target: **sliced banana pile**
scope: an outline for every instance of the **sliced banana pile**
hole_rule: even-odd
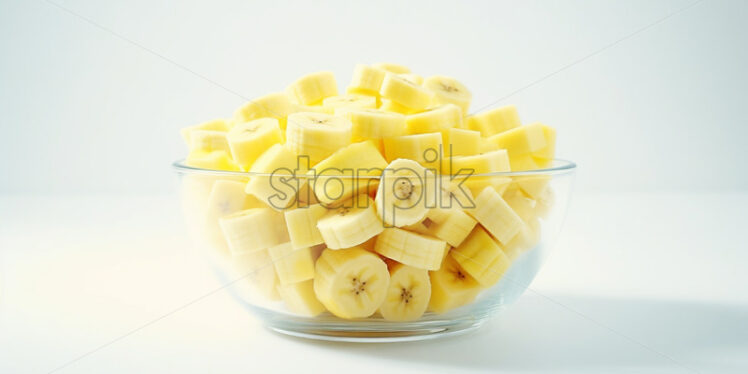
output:
[[[482,291],[498,283],[516,259],[539,244],[544,217],[550,212],[555,198],[549,177],[537,175],[503,176],[499,173],[548,167],[555,156],[556,130],[540,123],[522,125],[515,107],[507,106],[469,115],[472,94],[462,82],[444,75],[422,76],[399,64],[356,64],[350,83],[342,93],[332,72],[318,72],[303,76],[282,90],[252,100],[235,111],[230,119],[218,119],[181,129],[181,134],[190,151],[185,164],[198,169],[248,172],[185,176],[183,184],[185,210],[215,251],[231,261],[233,274],[253,288],[253,302],[282,300],[288,312],[311,318],[326,313],[345,319],[379,318],[391,321],[416,321],[426,313],[444,313],[473,303]]]

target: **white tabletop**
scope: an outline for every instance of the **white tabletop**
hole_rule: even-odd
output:
[[[271,370],[294,372],[402,372],[414,369],[435,372],[525,372],[738,373],[748,371],[748,276],[744,270],[748,257],[746,242],[748,193],[701,195],[576,196],[557,247],[537,279],[520,301],[474,333],[430,342],[391,344],[359,344],[325,343],[282,336],[265,329],[224,291],[210,292],[221,285],[189,250],[175,197],[38,197],[8,196],[0,198],[0,373],[48,372],[61,367],[58,373],[91,372],[267,372]]]

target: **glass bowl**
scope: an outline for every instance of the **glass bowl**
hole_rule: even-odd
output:
[[[247,208],[247,201],[242,197],[243,187],[251,178],[273,178],[266,174],[202,169],[188,166],[181,159],[172,165],[178,175],[183,212],[196,251],[213,269],[226,289],[254,315],[262,320],[267,327],[280,333],[307,338],[341,341],[378,342],[420,340],[457,334],[477,328],[498,311],[516,301],[533,280],[550,251],[559,232],[567,209],[576,167],[573,162],[555,159],[544,169],[514,172],[500,172],[462,176],[475,208],[481,211],[465,209],[479,224],[497,222],[493,230],[485,230],[501,250],[505,265],[496,270],[495,265],[481,263],[482,256],[466,257],[462,248],[446,245],[441,268],[452,266],[462,275],[464,268],[482,268],[491,280],[478,285],[479,289],[465,301],[447,294],[439,308],[430,306],[418,319],[403,321],[386,320],[379,311],[366,318],[343,319],[327,311],[311,316],[308,310],[283,300],[279,294],[278,264],[283,258],[274,261],[268,256],[248,256],[232,254],[219,223],[220,218]],[[494,236],[496,230],[503,232],[512,225],[498,209],[481,209],[487,200],[480,192],[490,188],[486,195],[500,196],[522,221],[521,227],[508,241],[505,237],[503,243]],[[339,176],[345,183],[378,181],[379,177],[364,176],[356,178]],[[331,251],[323,244],[310,247],[314,262],[324,250]],[[286,230],[282,218],[263,230]],[[378,255],[371,240],[361,247]],[[434,280],[436,270],[429,272],[433,293],[438,288]],[[303,209],[308,198],[301,198],[293,207]],[[384,256],[379,256],[390,266],[392,262]],[[250,232],[245,240],[255,240]],[[302,187],[300,192],[310,193]]]

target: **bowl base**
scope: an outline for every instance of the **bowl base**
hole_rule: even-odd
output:
[[[383,343],[427,340],[459,335],[478,329],[484,323],[486,319],[468,319],[470,320],[434,321],[424,322],[382,324],[378,323],[367,324],[359,323],[352,325],[332,324],[328,325],[319,323],[313,324],[299,323],[288,321],[266,321],[266,327],[275,332],[291,336],[309,339],[329,341],[365,343]]]

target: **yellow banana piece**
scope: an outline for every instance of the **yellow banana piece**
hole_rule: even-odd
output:
[[[317,72],[303,76],[298,79],[287,88],[287,92],[293,101],[303,105],[316,105],[321,104],[322,100],[326,98],[338,95],[337,84],[333,72]]]
[[[420,109],[414,109],[404,106],[393,101],[388,99],[380,99],[381,103],[378,108],[379,109],[387,112],[403,114],[407,115],[416,113],[420,112]]]
[[[509,105],[474,114],[467,117],[466,122],[468,129],[479,131],[483,137],[489,137],[521,126],[521,122],[516,107],[512,105]]]
[[[431,103],[433,95],[430,91],[407,80],[394,74],[386,74],[379,92],[381,96],[413,110],[418,110],[427,108]]]
[[[332,154],[339,149],[349,145],[351,141],[351,122],[344,118],[321,113],[305,112],[289,114],[286,132],[286,144],[300,156],[308,156],[311,165],[314,165]]]
[[[295,106],[291,101],[287,94],[282,92],[269,94],[252,100],[236,110],[233,117],[233,121],[237,124],[248,122],[262,118],[273,118],[277,120],[281,129],[285,129],[286,125],[286,119],[288,115],[297,111]]]
[[[216,150],[212,151],[196,151],[190,152],[185,161],[186,166],[210,170],[239,171],[241,170],[238,164],[235,163],[228,152],[221,150]]]
[[[462,116],[466,116],[468,113],[470,105],[472,99],[472,95],[465,85],[453,78],[444,76],[429,76],[423,83],[422,85],[434,93],[433,104],[454,104],[460,108]]]
[[[424,81],[423,77],[419,75],[411,73],[406,73],[408,74],[398,74],[398,76],[416,85],[422,85]]]
[[[373,96],[350,94],[341,95],[325,98],[322,103],[322,107],[335,114],[345,109],[352,108],[358,108],[373,109],[377,107],[376,97]]]
[[[257,158],[268,149],[274,145],[282,142],[283,138],[282,133],[277,119],[273,118],[262,118],[235,125],[226,135],[231,151],[232,156],[241,167],[245,170],[249,170]]]
[[[320,162],[306,174],[312,179],[310,182],[316,198],[322,203],[329,206],[333,206],[341,202],[361,193],[373,193],[378,184],[378,177],[388,164],[373,141],[363,141],[365,142],[354,143],[338,150]]]
[[[432,270],[439,270],[447,247],[447,243],[441,240],[428,237],[417,233],[411,232],[398,228],[385,228],[376,240],[375,251],[381,255],[404,264],[421,269]]]
[[[380,234],[384,228],[382,223],[375,212],[374,203],[368,195],[361,194],[346,202],[341,207],[330,210],[321,218],[317,221],[317,227],[328,248],[337,249],[354,247],[363,243],[375,236]]]
[[[315,204],[307,207],[301,207],[296,209],[284,211],[285,218],[289,234],[290,240],[294,248],[310,247],[324,243],[324,240],[317,226],[318,222],[329,210],[320,204]]]
[[[460,246],[454,248],[451,252],[451,256],[457,261],[461,268],[475,279],[484,287],[489,287],[496,283],[503,275],[509,267],[511,262],[497,242],[480,226],[477,226],[464,241]]]
[[[186,145],[191,148],[192,143],[191,136],[192,131],[199,130],[208,130],[226,132],[229,130],[228,122],[224,119],[216,119],[209,121],[203,123],[187,127],[181,129],[180,132],[184,140]]]
[[[456,208],[443,209],[441,208],[435,208],[428,214],[426,219],[416,225],[420,225],[415,228],[416,232],[435,237],[445,241],[451,246],[455,247],[461,244],[471,232],[477,223],[477,221],[460,209]]]
[[[298,155],[291,149],[285,145],[275,144],[262,154],[253,164],[249,171],[252,175],[247,183],[245,191],[262,201],[275,210],[283,210],[296,203],[298,193],[307,179],[296,177],[305,173],[304,165],[298,165]]]
[[[384,170],[376,194],[375,201],[379,218],[389,226],[401,227],[413,224],[422,220],[428,212],[428,210],[436,205],[436,191],[429,192],[435,183],[435,176],[414,161],[406,159],[395,159]]]
[[[429,272],[431,287],[431,296],[428,308],[429,310],[440,314],[472,302],[480,291],[481,287],[479,283],[460,267],[451,254],[446,256],[440,269],[436,271]]]
[[[555,200],[555,194],[552,188],[548,188],[544,189],[542,193],[536,198],[536,203],[535,212],[538,217],[543,218],[547,217],[551,210],[554,204]]]
[[[506,244],[514,238],[522,227],[523,221],[505,201],[497,191],[490,187],[486,187],[475,199],[475,208],[466,210],[466,212],[472,216],[494,237],[502,244]]]
[[[552,177],[545,175],[529,175],[527,176],[518,176],[513,178],[513,183],[525,194],[529,197],[535,200],[539,200],[550,187],[549,183]]]
[[[219,223],[226,239],[230,251],[234,254],[250,253],[266,249],[289,241],[283,214],[275,211],[269,208],[254,208],[240,211],[224,217],[220,218]]]
[[[469,156],[484,153],[486,153],[481,151],[481,137],[480,132],[476,131],[459,128],[450,128],[443,132],[444,150],[444,157],[463,156]]]
[[[308,280],[306,281],[284,285],[278,285],[277,290],[288,309],[292,312],[307,317],[314,317],[322,313],[326,310],[323,304],[318,301],[314,292],[314,280]]]
[[[190,148],[191,151],[204,151],[208,152],[216,150],[222,150],[230,153],[230,149],[227,141],[226,132],[213,130],[192,130],[190,133],[190,139],[191,143]]]
[[[371,65],[372,67],[378,69],[395,74],[407,74],[411,72],[410,68],[405,66],[393,63],[376,63]]]
[[[351,319],[368,317],[375,313],[385,299],[389,283],[389,274],[386,263],[375,254],[358,247],[338,250],[325,249],[316,263],[316,275],[314,279],[314,290],[318,300],[332,313],[340,318]]]
[[[243,189],[246,182],[242,179],[213,179],[212,183],[210,180],[204,181],[210,185],[204,210],[195,212],[201,215],[197,223],[203,237],[212,247],[217,249],[221,252],[226,252],[227,244],[219,225],[220,218],[237,212],[246,209],[263,207],[263,204],[251,196],[246,194]]]
[[[354,69],[352,80],[347,90],[350,93],[362,93],[371,96],[378,96],[381,85],[386,73],[386,71],[367,65],[361,64],[357,64]]]
[[[488,140],[494,143],[501,149],[506,149],[510,158],[517,156],[524,156],[543,149],[546,145],[545,137],[542,124],[538,123],[517,127],[497,134],[489,137]]]
[[[504,249],[504,251],[508,258],[513,261],[515,259],[524,252],[532,249],[540,240],[540,223],[537,218],[533,218],[524,224],[518,234],[508,243]]]
[[[542,125],[542,128],[545,140],[546,145],[542,148],[532,153],[532,155],[536,162],[542,167],[547,167],[555,157],[556,132],[554,128],[546,125]]]
[[[426,109],[425,111],[406,116],[406,132],[409,134],[417,134],[439,132],[447,130],[453,127],[462,127],[462,114],[460,108],[453,104],[446,104]]]
[[[522,171],[535,170],[540,168],[538,164],[536,163],[534,158],[529,154],[524,155],[517,155],[510,157],[510,165],[512,171]]]
[[[501,176],[481,175],[484,174],[498,172],[506,172],[510,171],[510,164],[509,159],[505,150],[496,150],[477,155],[448,157],[443,160],[442,173],[448,175],[465,176],[463,185],[469,188],[475,195],[488,186],[491,186],[499,192],[512,181],[509,177]]]
[[[306,247],[294,249],[290,241],[282,244],[271,247],[267,250],[273,263],[276,273],[279,278],[280,284],[285,285],[291,284],[313,279],[315,274],[315,263],[312,252],[311,247]]]
[[[528,198],[519,188],[508,188],[502,195],[502,197],[507,203],[523,221],[527,222],[535,217],[535,210],[536,202],[532,199]]]
[[[413,160],[428,168],[437,170],[440,168],[443,149],[442,133],[436,133],[432,133],[411,135],[397,136],[383,139],[384,150],[387,161],[391,162],[397,159],[406,159]]]
[[[384,138],[405,135],[405,116],[401,114],[388,112],[377,109],[360,109],[356,108],[352,109],[348,108],[340,112],[340,115],[344,117],[350,121],[352,125],[352,140],[355,142],[366,140],[380,140]]]
[[[385,320],[396,321],[411,321],[420,318],[424,313],[429,303],[431,292],[431,286],[428,271],[397,263],[390,267],[390,281],[386,296],[382,304],[379,308],[379,312]]]
[[[254,252],[231,256],[231,264],[235,278],[245,279],[255,291],[265,298],[271,300],[279,300],[280,298],[277,288],[279,281],[272,262],[266,249]]]

